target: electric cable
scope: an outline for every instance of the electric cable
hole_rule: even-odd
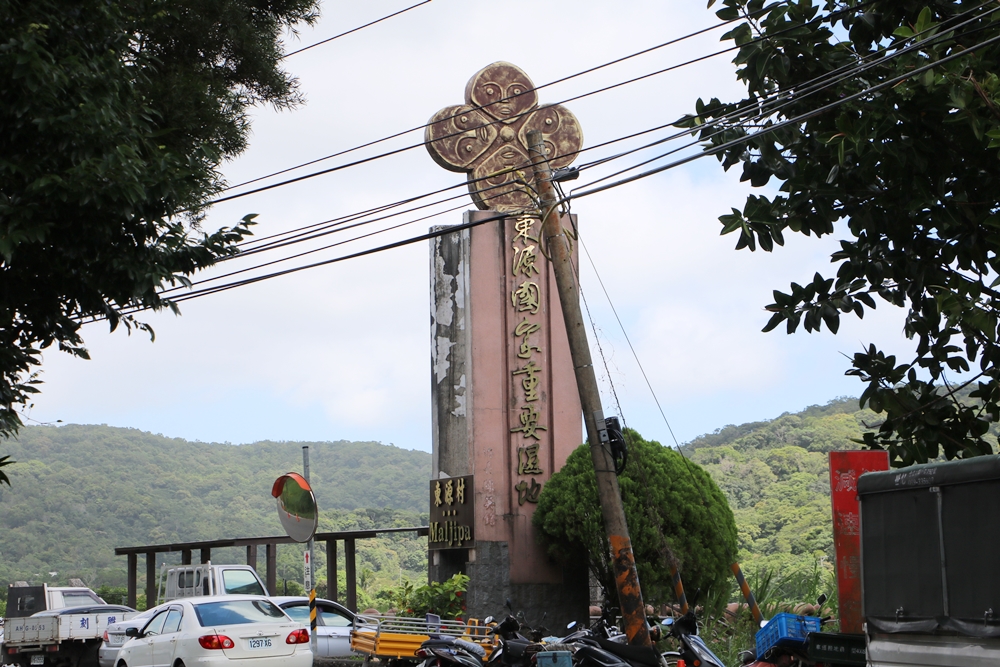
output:
[[[423,146],[424,141],[364,158],[250,190],[244,192],[217,198],[200,205],[202,207],[251,195],[363,164],[411,150]],[[742,48],[747,44],[742,44],[729,47],[614,84],[564,99],[556,104],[563,104],[605,92],[656,76]],[[430,124],[426,124],[405,131],[321,158],[220,190],[221,193],[232,189],[335,157],[425,128]],[[508,100],[537,91],[541,88],[561,82],[641,54],[688,38],[695,35],[727,24],[723,23],[643,51],[537,87],[526,90],[521,93],[504,98],[500,101]],[[837,14],[857,11],[873,2],[869,1],[832,13]],[[801,25],[773,33],[765,38],[755,38],[752,42],[775,37],[786,32],[801,29]],[[535,109],[510,116],[507,121],[534,113]],[[464,134],[463,130],[438,138],[440,140]],[[494,120],[479,127],[487,127],[504,121]],[[828,17],[817,17],[803,25],[805,25]],[[436,122],[443,122],[456,116],[451,116]],[[741,20],[741,16],[728,22]]]
[[[238,258],[263,248],[281,247],[287,241],[294,239],[308,240],[318,236],[311,236],[303,239],[303,234],[317,232],[325,226],[338,227],[343,223],[387,210],[454,189],[468,186],[516,170],[512,168],[478,178],[471,178],[465,181],[420,195],[414,196],[388,204],[324,221],[262,237],[248,239],[237,244],[237,247],[244,247],[265,241],[270,241],[264,246],[259,246],[222,260]],[[558,156],[563,157],[593,150],[673,126],[671,122],[636,132]],[[288,237],[280,241],[274,240],[280,237]],[[453,199],[449,198],[436,203]],[[650,146],[661,142],[654,142]],[[689,133],[685,132],[681,136]]]
[[[752,118],[763,118],[794,102],[799,102],[807,96],[840,82],[849,76],[861,72],[870,67],[884,64],[887,59],[883,58],[876,61],[888,47],[861,59],[861,64],[856,63],[839,68],[831,73],[817,77],[802,84],[797,84],[793,93],[786,89],[776,91],[771,95],[771,99],[763,99],[754,108],[759,110]],[[662,143],[677,138],[689,135],[691,131],[686,129],[678,133],[632,149],[582,165],[576,169],[581,171],[592,167]],[[702,142],[707,137],[703,137],[677,149],[668,152],[591,182],[591,186],[602,181],[633,169]],[[656,127],[602,143],[575,152],[580,153],[645,133],[667,127],[673,124],[665,124]],[[700,129],[704,134],[704,130],[717,124],[745,115],[744,109],[737,110],[701,126]],[[289,238],[284,241],[252,249],[255,251],[275,247],[281,247],[290,243]],[[897,57],[911,49],[926,44],[925,42],[915,42],[914,44],[889,57]],[[299,229],[315,228],[335,221],[327,221]],[[785,98],[785,102],[772,107],[767,107],[771,102]],[[984,3],[980,6],[955,17],[955,19],[971,12],[989,3]],[[324,234],[316,234],[300,239],[309,240]],[[245,243],[259,243],[262,239],[251,239]],[[293,230],[280,233],[286,236],[299,230]],[[242,257],[252,251],[248,251],[230,258]],[[452,188],[444,188],[429,194],[435,194]],[[421,197],[413,197],[403,202],[412,201]],[[385,210],[385,206],[377,209],[370,209],[371,211],[380,210]],[[467,182],[474,182],[481,179],[471,179]],[[864,60],[871,60],[868,64],[864,64]],[[839,75],[831,79],[830,74]],[[451,187],[461,187],[461,183]],[[352,224],[346,228],[357,226]],[[416,209],[407,209],[411,211]]]
[[[467,203],[462,204],[418,218],[409,220],[395,225],[337,242],[252,266],[181,285],[161,290],[158,294],[162,295],[208,282],[212,282],[239,274],[273,265],[332,248],[390,231],[467,207]],[[335,231],[342,231],[417,210],[440,204],[447,201],[466,197],[466,192],[458,195],[442,200],[371,220],[340,228]],[[481,194],[490,190],[508,187],[508,182],[480,190]],[[254,250],[227,258],[234,259],[253,254]],[[488,201],[505,193],[501,193],[485,197],[483,201]]]
[[[665,142],[673,139],[689,135],[691,130],[685,130],[678,133],[618,154],[600,159],[577,167],[577,169],[581,171],[592,167]],[[576,154],[591,150],[620,141],[671,126],[677,123],[667,123],[652,128],[611,140],[567,154]],[[352,214],[346,217],[353,217],[355,216],[383,210],[401,203],[407,203],[423,197],[442,192],[455,187],[461,187],[461,183],[456,185],[441,189],[428,194],[403,200],[394,204],[388,205],[357,214]],[[799,89],[803,84],[796,85],[796,100],[800,100],[805,96],[815,91],[808,90],[808,86],[815,82],[824,82],[825,76],[820,76],[804,84],[807,88]],[[272,236],[287,236],[303,230],[320,227],[327,224],[337,222],[341,219],[333,219],[294,230],[285,231]],[[738,117],[744,113],[742,110],[738,109],[733,112],[708,123],[703,126],[702,130],[716,124]],[[273,237],[261,237],[263,238],[251,239],[239,244],[240,246],[254,244]],[[772,93],[772,98],[779,98],[784,95],[791,97],[789,90],[779,90]],[[629,168],[633,169],[646,163],[661,158],[657,157]],[[757,108],[763,107],[770,100],[763,100],[759,103]],[[840,81],[843,77],[826,83],[826,85],[832,85]],[[769,113],[772,113],[784,105],[779,106],[769,110]],[[469,179],[468,183],[473,183],[480,179]],[[690,145],[698,144],[702,140],[693,141]],[[764,113],[760,112],[756,116],[763,117]],[[599,182],[609,177],[604,177],[604,179],[599,179],[593,183]],[[628,170],[624,170],[612,175],[613,176]],[[838,69],[842,70],[851,66],[846,66]],[[862,71],[856,68],[854,71]],[[837,69],[832,73],[837,73]],[[791,98],[787,103],[791,103]]]
[[[803,121],[896,84],[951,61],[969,54],[981,48],[1000,41],[1000,35],[994,37],[890,79],[834,101],[810,111],[774,124],[756,132],[704,150],[704,151],[602,186],[592,187],[577,194],[571,193],[569,198],[578,199],[624,185],[683,165],[704,157],[717,154],[734,147],[751,142],[759,135],[768,134]]]
[[[984,41],[876,85],[867,87],[863,90],[816,109],[774,125],[769,126],[751,135],[747,135],[705,151],[700,154],[683,159],[608,185],[590,189],[564,198],[567,203],[573,199],[603,191],[655,174],[691,161],[752,140],[758,135],[773,132],[787,125],[821,113],[917,75],[934,67],[970,53],[1000,40],[1000,35]],[[216,287],[185,295],[170,301],[177,302],[210,293],[216,292],[298,271],[373,253],[432,238],[438,235],[467,228],[466,224],[448,228],[430,236],[425,235],[353,254],[286,270]],[[508,213],[500,217],[506,217],[514,214]],[[486,221],[476,221],[480,224]]]
[[[1000,10],[995,8],[921,41],[916,41],[895,53],[881,58],[888,50],[888,46],[860,59],[861,64],[846,65],[811,80],[795,86],[794,90],[784,89],[776,91],[769,97],[761,100],[752,108],[759,110],[748,119],[764,119],[785,107],[870,69],[883,65],[889,60],[924,47],[930,42],[947,38],[948,32],[988,16]],[[727,127],[721,131],[698,138],[680,147],[590,182],[587,186],[591,187],[599,183],[670,155],[699,144],[731,128]],[[691,134],[691,128],[640,147],[580,166],[581,171],[628,154],[674,139]],[[731,113],[699,126],[698,131],[703,134],[706,129],[738,118],[744,112],[738,109]],[[983,3],[953,18],[960,18],[992,3],[992,0]],[[934,26],[913,35],[909,39],[937,31],[942,26]],[[785,102],[766,109],[769,103],[783,98]],[[747,127],[744,121],[740,128]]]
[[[501,99],[497,103],[511,100],[593,72],[678,43],[725,26],[743,18],[738,17],[688,34],[604,63],[532,88],[516,95],[512,95]],[[425,129],[429,124],[424,124],[400,132],[322,157],[224,188],[223,191],[230,190],[286,173],[374,145],[414,132]],[[759,12],[768,11],[774,3]],[[423,2],[408,9],[418,6]]]
[[[281,57],[288,58],[321,45],[369,27],[391,18],[409,11],[422,5],[427,4],[433,0],[424,0],[415,4],[393,13],[382,17],[378,19],[328,38],[285,54]]]

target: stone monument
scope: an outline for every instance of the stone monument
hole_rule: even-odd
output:
[[[561,105],[541,105],[529,77],[513,64],[498,62],[481,69],[466,85],[465,104],[446,107],[433,116],[424,135],[431,157],[445,169],[467,173],[471,196],[479,210],[465,213],[465,223],[486,222],[433,239],[431,252],[432,324],[433,478],[430,483],[431,525],[429,540],[431,581],[441,581],[460,571],[470,576],[466,614],[476,618],[503,614],[506,599],[533,624],[547,611],[545,624],[554,630],[586,616],[589,595],[586,559],[563,566],[552,562],[539,544],[530,520],[545,482],[583,441],[581,407],[553,274],[540,239],[541,224],[532,197],[533,177],[525,139],[528,130],[541,129],[552,168],[570,165],[583,143],[577,119]]]

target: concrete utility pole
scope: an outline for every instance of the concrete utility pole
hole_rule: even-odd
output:
[[[541,199],[542,233],[553,267],[574,366],[597,483],[603,518],[612,552],[617,591],[629,644],[651,646],[642,596],[613,460],[610,451],[599,392],[579,302],[578,289],[569,242],[559,220],[556,195],[546,155],[542,132],[533,129],[526,134],[536,186]]]

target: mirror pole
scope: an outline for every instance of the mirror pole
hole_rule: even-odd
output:
[[[305,583],[309,599],[310,633],[310,645],[314,660],[318,653],[318,643],[316,634],[317,622],[317,612],[315,602],[316,597],[314,567],[314,540],[311,536],[307,544],[307,555],[309,566]],[[302,447],[303,453],[303,477],[310,486],[309,448],[307,444]]]

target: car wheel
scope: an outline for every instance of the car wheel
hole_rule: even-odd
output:
[[[125,661],[122,660],[117,663],[116,667],[128,667]]]
[[[185,666],[182,660],[178,659],[174,664],[174,666],[172,667],[185,667]]]

